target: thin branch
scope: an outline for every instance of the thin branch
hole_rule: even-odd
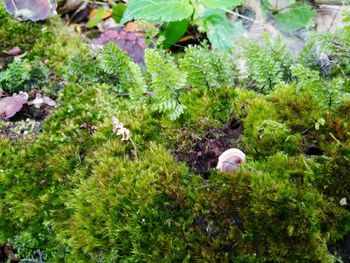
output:
[[[221,9],[224,10],[226,12],[239,17],[255,23],[263,26],[265,26],[267,25],[256,20],[246,16],[240,14],[236,12],[232,11],[228,9]]]

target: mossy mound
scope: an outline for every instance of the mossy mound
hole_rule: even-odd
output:
[[[42,131],[35,140],[12,141],[7,138],[0,138],[0,244],[10,243],[21,259],[42,257],[48,262],[280,262],[335,262],[338,257],[327,248],[350,233],[350,213],[348,207],[340,205],[339,200],[350,197],[348,175],[350,147],[349,124],[349,100],[326,108],[312,88],[304,90],[306,80],[297,80],[286,83],[279,82],[269,94],[264,95],[228,85],[215,90],[189,89],[181,99],[187,110],[175,121],[149,107],[132,103],[128,96],[117,96],[114,87],[95,78],[72,81],[59,92],[58,108],[45,120]],[[245,151],[248,160],[233,174],[223,174],[212,168],[206,178],[175,158],[179,152],[186,153],[198,139],[206,138],[208,131],[222,130],[233,117],[242,127],[242,136],[233,138],[230,144]],[[85,48],[77,48],[78,38],[70,39],[63,29],[64,41],[50,41],[47,49],[40,58],[48,56],[53,70],[66,75],[65,65],[69,50],[82,56],[87,54]],[[118,118],[130,131],[131,140],[124,141],[114,130],[113,117]]]
[[[107,86],[82,86],[69,85],[61,93],[60,108],[55,111],[45,123],[44,130],[39,139],[31,143],[15,143],[2,140],[1,155],[2,159],[1,186],[2,213],[1,228],[1,241],[12,243],[22,256],[34,255],[37,249],[42,249],[46,258],[51,262],[64,260],[74,262],[100,261],[104,262],[127,261],[175,261],[190,260],[259,261],[272,260],[282,262],[286,259],[296,261],[332,261],[333,257],[327,249],[327,243],[336,241],[349,231],[350,213],[339,205],[339,197],[348,194],[348,188],[342,186],[347,172],[337,170],[338,180],[326,180],[342,162],[336,157],[310,157],[303,155],[303,144],[294,144],[292,152],[283,142],[294,130],[285,124],[288,134],[268,137],[276,144],[267,143],[253,144],[258,138],[243,133],[242,142],[248,151],[253,150],[246,165],[232,176],[214,172],[207,181],[190,171],[184,164],[177,162],[171,154],[183,126],[180,122],[176,123],[127,108],[126,100],[113,96]],[[132,145],[121,141],[121,137],[113,133],[112,116],[116,116],[130,128],[137,148],[137,159]],[[260,122],[259,118],[252,120],[248,109],[247,116],[241,120],[249,127],[249,121]],[[94,131],[81,126],[85,123],[95,127]],[[259,98],[267,104],[271,98]],[[264,148],[267,154],[259,157]],[[188,127],[189,131],[196,132],[195,128]]]
[[[63,24],[58,16],[52,17],[48,21],[35,23],[30,21],[22,22],[16,21],[9,15],[7,13],[2,3],[0,3],[0,19],[1,23],[0,34],[0,51],[5,51],[13,48],[18,47],[27,55],[25,57],[32,61],[44,61],[50,68],[54,70],[60,75],[65,71],[65,62],[68,56],[83,52],[87,50],[85,45],[77,34],[71,30],[67,30],[66,26]]]

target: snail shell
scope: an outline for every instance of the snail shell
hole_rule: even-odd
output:
[[[246,158],[244,153],[241,150],[234,148],[227,150],[220,155],[218,160],[217,169],[218,169],[223,172],[234,172],[238,167],[241,163],[245,162]]]

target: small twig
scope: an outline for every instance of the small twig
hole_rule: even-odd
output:
[[[107,2],[100,1],[92,0],[94,1],[88,0],[82,0],[83,2],[91,4],[103,5],[110,4]]]
[[[193,88],[190,84],[189,86],[186,86],[182,88],[177,89],[173,90],[177,92],[182,91],[187,91],[192,89]]]
[[[236,12],[232,11],[228,9],[221,9],[224,10],[226,12],[239,17],[255,23],[261,25],[265,27],[267,25],[256,20],[246,16],[240,14]]]
[[[330,32],[331,29],[334,24],[335,20],[339,13],[340,9],[338,9],[338,12],[337,12],[333,15],[331,23],[328,28],[327,31],[327,33]]]
[[[132,143],[134,150],[134,154],[136,159],[138,159],[137,150],[136,144],[134,142],[130,137],[130,142]]]
[[[338,143],[338,145],[342,146],[341,142],[330,132],[329,133],[334,140]]]

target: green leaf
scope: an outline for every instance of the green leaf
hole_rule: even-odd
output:
[[[279,27],[282,31],[294,31],[298,30],[302,28],[309,28],[313,26],[314,24],[313,19],[316,15],[316,11],[312,10],[307,4],[300,2],[296,2],[298,3],[293,4],[289,10],[285,12],[276,14],[275,19]]]
[[[103,19],[105,13],[105,9],[101,8],[99,8],[94,16],[90,19],[86,25],[86,27],[91,28],[97,26],[97,24],[101,22]]]
[[[202,0],[202,3],[206,6],[210,8],[231,8],[235,7],[239,5],[244,1],[242,0]]]
[[[115,23],[120,23],[121,20],[124,13],[126,9],[126,5],[124,4],[119,3],[115,5],[112,10],[112,18],[117,22]]]
[[[223,51],[229,51],[232,49],[233,45],[234,29],[233,25],[227,17],[225,11],[218,9],[207,9],[202,18],[203,27],[206,32],[209,39],[213,47]]]
[[[133,19],[141,19],[150,21],[161,22],[166,22],[179,21],[188,18],[192,15],[193,11],[193,7],[188,0],[130,0],[126,10],[121,21],[122,24]]]
[[[170,47],[178,41],[186,32],[189,24],[189,20],[180,20],[182,21],[171,22],[167,24],[164,30],[162,30],[161,35],[165,37],[165,41],[163,43],[163,48],[168,48]]]

